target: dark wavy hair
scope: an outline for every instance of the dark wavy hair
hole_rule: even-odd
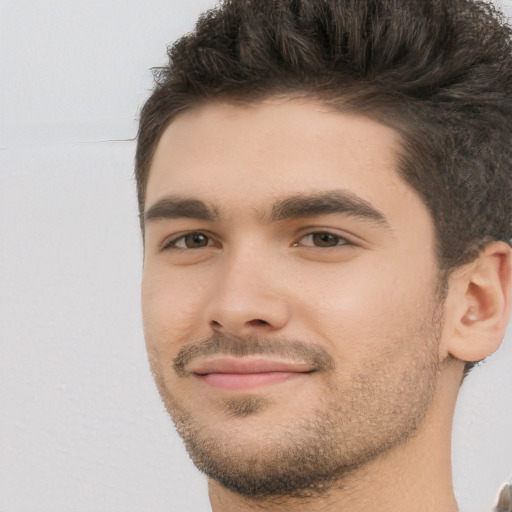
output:
[[[152,157],[161,135],[177,113],[205,102],[218,100],[248,103],[279,95],[309,97],[340,111],[354,111],[392,127],[401,135],[402,147],[396,171],[418,192],[434,219],[440,270],[447,272],[475,258],[483,247],[492,240],[510,241],[512,236],[512,62],[511,30],[503,16],[492,4],[474,0],[227,0],[200,16],[194,31],[181,38],[168,49],[169,61],[167,66],[155,70],[156,86],[141,111],[135,170],[140,211],[144,211],[145,193]]]

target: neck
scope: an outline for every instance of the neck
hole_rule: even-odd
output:
[[[437,395],[417,432],[405,442],[382,454],[334,485],[327,493],[308,498],[283,497],[253,500],[230,491],[215,481],[209,481],[209,494],[213,512],[250,512],[254,511],[293,512],[319,511],[324,512],[366,512],[370,510],[379,510],[379,512],[454,512],[458,510],[453,490],[451,463],[451,429],[460,373],[456,368],[446,368],[441,373]]]

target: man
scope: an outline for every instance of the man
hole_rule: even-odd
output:
[[[159,73],[157,87],[142,110],[135,169],[145,249],[142,298],[145,334],[151,368],[161,396],[196,466],[208,476],[212,511],[457,511],[451,480],[450,439],[454,404],[465,372],[500,346],[509,317],[512,303],[511,204],[512,56],[510,30],[490,5],[464,0],[231,0],[201,17],[195,31],[179,40],[170,50],[170,64]]]

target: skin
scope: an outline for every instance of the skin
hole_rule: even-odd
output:
[[[334,112],[312,101],[281,98],[246,106],[210,103],[180,114],[164,132],[153,159],[146,195],[145,260],[142,286],[143,321],[150,363],[161,396],[197,466],[210,476],[210,498],[214,512],[257,510],[330,510],[457,511],[451,483],[450,446],[452,417],[462,373],[461,361],[471,345],[475,359],[498,348],[510,306],[510,252],[505,244],[495,244],[482,259],[450,277],[446,298],[440,296],[434,229],[429,212],[413,189],[398,176],[395,169],[400,140],[396,132],[372,120],[352,114]],[[286,472],[301,474],[306,465],[300,454],[309,449],[322,461],[312,473],[338,462],[338,472],[297,492],[254,493],[225,483],[226,474],[269,476],[269,481]],[[251,369],[271,364],[284,365],[287,371],[269,371],[259,382]],[[493,335],[469,345],[470,336],[482,339],[481,319],[493,324]],[[319,196],[332,206],[332,198],[341,199],[329,212],[317,206]],[[286,208],[307,195],[311,207]],[[229,378],[215,369],[216,363],[231,368]],[[242,378],[232,370],[242,360]],[[322,432],[313,441],[308,431]]]

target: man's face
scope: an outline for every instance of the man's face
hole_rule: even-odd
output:
[[[405,441],[419,428],[434,396],[439,369],[440,306],[438,295],[438,274],[434,251],[434,231],[430,215],[416,193],[395,173],[399,136],[391,129],[363,117],[333,112],[317,103],[288,99],[243,106],[208,104],[180,114],[164,132],[154,157],[146,195],[145,258],[142,292],[144,327],[150,362],[161,395],[196,465],[228,488],[247,495],[265,495],[317,491]]]

